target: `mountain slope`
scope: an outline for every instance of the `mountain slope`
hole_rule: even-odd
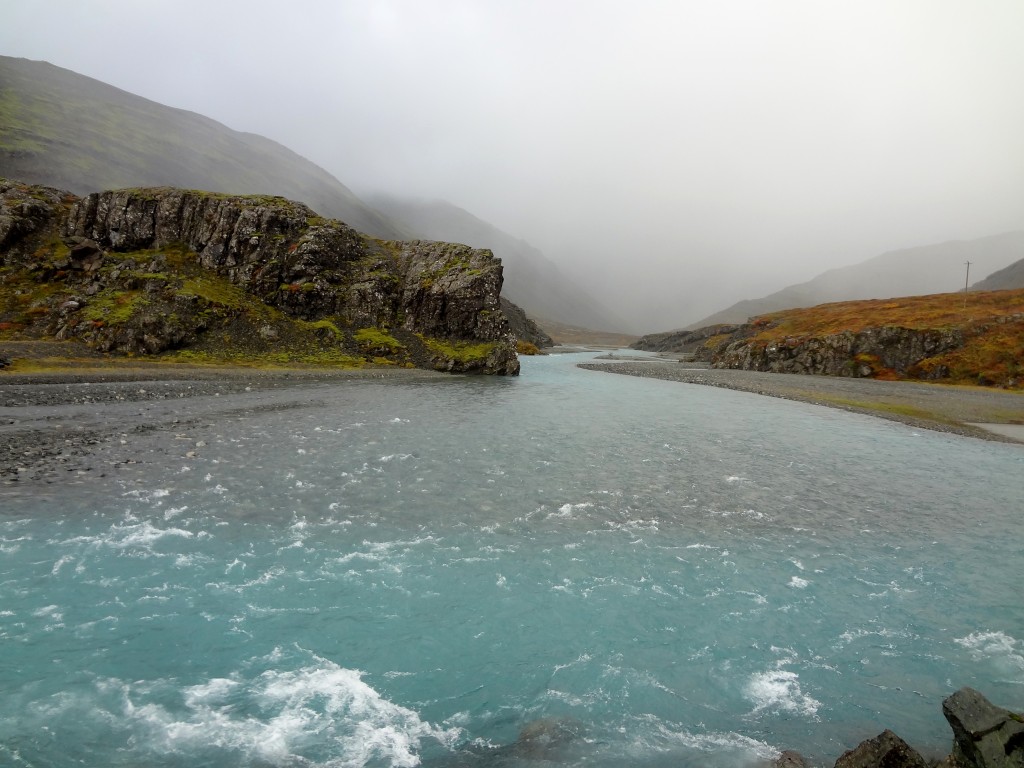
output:
[[[1019,258],[1024,251],[1024,232],[1017,231],[968,241],[956,241],[888,252],[858,264],[827,271],[807,282],[791,286],[759,299],[742,301],[692,324],[687,328],[699,328],[712,325],[743,323],[752,317],[791,308],[808,307],[830,302],[933,294],[953,291],[963,287],[967,260],[971,262],[971,270],[976,274],[988,274],[1001,269]]]
[[[992,274],[971,286],[971,291],[1010,290],[1024,288],[1024,258]]]
[[[65,189],[82,195],[101,189],[155,186],[193,188],[232,194],[274,194],[303,202],[322,215],[338,219],[358,230],[382,238],[403,238],[407,235],[368,206],[329,173],[283,146],[261,136],[235,131],[202,115],[168,107],[48,63],[0,56],[0,176]]]
[[[550,321],[600,330],[623,328],[627,324],[582,290],[537,248],[500,230],[463,209],[443,201],[412,200],[383,195],[366,197],[371,204],[418,237],[459,242],[479,248],[490,248],[506,267],[503,293],[544,326]]]

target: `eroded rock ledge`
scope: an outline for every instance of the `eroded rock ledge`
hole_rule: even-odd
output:
[[[490,251],[451,243],[383,241],[368,237],[338,221],[321,218],[307,206],[277,197],[225,195],[169,188],[115,190],[79,197],[60,191],[0,179],[0,333],[10,338],[45,338],[80,341],[101,352],[129,355],[152,355],[180,349],[213,356],[274,355],[322,362],[370,361],[451,371],[516,375],[519,370],[515,340],[499,304],[503,265]]]

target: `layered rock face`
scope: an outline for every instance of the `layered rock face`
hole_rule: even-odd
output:
[[[711,361],[715,367],[762,371],[860,377],[871,377],[881,367],[904,374],[922,360],[961,347],[964,341],[962,332],[956,329],[942,330],[917,330],[895,327],[880,327],[856,333],[848,332],[763,344],[752,343],[746,339],[731,341],[713,352]],[[941,378],[948,373],[940,368],[922,373],[921,378]]]
[[[50,292],[62,301],[37,304],[37,318],[46,318],[55,335],[84,340],[106,352],[150,353],[190,345],[210,328],[211,305],[217,318],[246,316],[266,341],[273,342],[289,329],[275,327],[276,313],[316,326],[325,344],[336,343],[350,352],[373,353],[444,370],[515,374],[519,369],[512,333],[499,305],[503,266],[490,252],[449,243],[382,241],[365,236],[340,222],[322,218],[302,204],[275,197],[237,197],[170,188],[108,191],[79,198],[57,191],[6,182],[0,183],[0,245],[9,277],[21,270],[59,290]],[[110,312],[97,311],[101,299],[114,307]],[[123,308],[133,300],[139,311]]]

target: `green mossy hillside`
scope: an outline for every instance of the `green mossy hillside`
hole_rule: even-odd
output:
[[[480,359],[480,354],[463,354],[465,345],[430,340],[434,347],[410,333],[400,341],[381,327],[350,327],[341,317],[310,320],[294,318],[254,297],[226,278],[201,267],[195,254],[182,246],[106,254],[88,277],[88,286],[103,285],[98,290],[87,292],[83,274],[67,268],[68,248],[61,240],[53,240],[35,250],[32,269],[20,269],[8,264],[0,269],[0,343],[52,338],[77,340],[90,352],[123,352],[127,356],[199,364],[261,365],[266,366],[299,365],[358,367],[369,365],[424,366],[436,350],[450,348],[468,359]]]
[[[236,196],[168,188],[114,190],[77,198],[55,190],[0,179],[0,341],[56,340],[81,343],[96,352],[125,356],[187,354],[235,362],[244,357],[317,364],[368,364],[428,367],[451,371],[516,374],[519,367],[508,322],[497,307],[502,273],[492,254],[461,245],[429,242],[393,242],[370,239],[338,221],[319,218],[302,204],[267,196]],[[438,273],[437,285],[427,292],[418,284],[425,270]]]

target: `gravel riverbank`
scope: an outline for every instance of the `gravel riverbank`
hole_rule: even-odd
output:
[[[70,370],[57,373],[22,374],[0,373],[0,492],[24,492],[33,485],[73,482],[91,476],[99,476],[135,464],[132,439],[145,432],[163,431],[177,440],[192,425],[209,422],[223,415],[244,410],[290,407],[322,398],[321,386],[348,380],[446,378],[445,374],[415,369],[324,370],[320,369],[274,370],[175,367],[165,368]]]
[[[163,432],[170,439],[182,440],[189,427],[246,410],[293,407],[322,398],[321,386],[351,379],[447,379],[448,375],[416,369],[302,370],[265,370],[234,368],[162,368],[70,370],[57,373],[0,374],[0,493],[25,493],[41,485],[72,483],[133,467],[138,460],[131,445],[142,433]],[[913,426],[1006,442],[1024,442],[1007,435],[996,434],[973,424],[1024,425],[1024,395],[998,390],[900,382],[803,376],[702,368],[679,363],[633,361],[579,364],[584,369],[721,387],[841,408],[894,420]],[[1024,432],[1024,426],[1011,426],[1008,430]]]
[[[726,369],[713,369],[698,365],[661,361],[630,361],[609,363],[580,363],[583,369],[725,388],[838,408],[897,421],[915,427],[953,433],[989,440],[1024,443],[1024,402],[1024,394],[988,388],[919,383],[773,373]],[[1018,439],[982,428],[976,424],[1014,425],[1006,431],[1022,434]]]

